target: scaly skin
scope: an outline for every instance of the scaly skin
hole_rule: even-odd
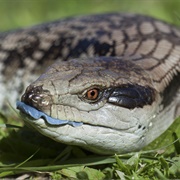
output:
[[[33,106],[38,109],[55,118],[80,122],[84,123],[81,127],[73,127],[69,125],[61,126],[50,126],[41,119],[34,121],[26,119],[30,124],[43,134],[55,140],[73,145],[79,145],[87,149],[103,154],[111,154],[117,152],[121,153],[139,150],[165,131],[179,114],[179,103],[180,57],[180,33],[179,29],[158,20],[148,17],[139,15],[121,14],[115,14],[95,15],[64,20],[38,26],[23,30],[1,34],[0,39],[0,61],[2,65],[2,75],[1,79],[4,94],[11,92],[12,101],[14,101],[28,83],[38,76],[47,66],[58,59],[60,60],[51,67],[36,81],[29,87],[22,99],[26,103]],[[96,102],[92,102],[83,97],[86,91],[94,87],[99,88],[102,95]],[[131,100],[127,103],[128,91],[131,93],[136,92],[140,94],[137,99],[141,102],[133,104]],[[114,94],[124,91],[124,87],[127,92],[123,96],[125,102]],[[16,89],[12,84],[17,80]],[[2,107],[5,96],[1,97]]]

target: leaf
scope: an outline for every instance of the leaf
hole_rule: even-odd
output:
[[[65,169],[60,170],[59,172],[63,175],[69,178],[85,179],[92,180],[100,180],[104,178],[106,176],[103,173],[98,170],[92,168],[81,166],[77,166],[79,167],[72,167]]]
[[[126,164],[122,162],[120,158],[116,155],[115,154],[115,158],[118,166],[118,170],[119,170],[125,173],[125,174],[130,175],[131,174],[130,170],[126,165]]]
[[[117,170],[116,171],[117,174],[121,180],[126,180],[125,174],[121,171]]]
[[[140,156],[139,154],[141,153],[135,153],[131,158],[127,160],[127,164],[131,166],[131,167],[135,172],[138,168],[138,164],[140,159],[139,160]]]
[[[155,174],[156,172],[155,176],[159,177],[157,178],[161,180],[166,180],[167,179],[164,175],[159,169],[155,167]]]
[[[159,159],[161,163],[162,168],[165,170],[165,174],[168,178],[169,174],[169,166],[168,162],[164,159],[165,158],[161,156]]]
[[[178,138],[177,134],[175,132],[172,134],[174,141],[174,147],[178,155],[179,153],[180,155],[180,138]]]
[[[169,169],[170,174],[174,176],[172,177],[180,178],[180,156],[178,157],[174,157],[172,160],[172,165]]]

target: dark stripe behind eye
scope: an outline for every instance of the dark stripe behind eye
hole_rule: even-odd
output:
[[[138,85],[135,85],[127,84],[117,88],[112,88],[112,92],[109,97],[108,100],[108,102],[116,105],[130,109],[136,108],[137,107],[141,107],[141,108],[145,105],[151,105],[152,103],[155,99],[155,90],[151,88],[146,86],[146,87]]]

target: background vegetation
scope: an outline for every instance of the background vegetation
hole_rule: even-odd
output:
[[[50,177],[54,179],[66,178],[77,179],[137,179],[176,179],[180,178],[180,143],[178,139],[180,136],[180,119],[177,119],[174,125],[158,139],[141,152],[122,155],[106,156],[101,156],[89,153],[79,148],[75,147],[61,145],[41,136],[35,132],[31,133],[28,129],[24,130],[17,128],[2,128],[0,124],[0,178],[9,176],[14,177],[28,178],[39,177]],[[0,31],[2,31],[34,25],[40,23],[70,16],[107,12],[113,12],[117,11],[147,14],[180,26],[180,0],[0,0]],[[2,115],[1,120],[1,124],[8,123],[23,126],[22,122],[18,118],[16,112],[13,117],[9,118]]]
[[[96,13],[109,12],[119,11],[124,12],[132,12],[146,14],[163,19],[169,22],[172,22],[176,24],[180,24],[179,18],[180,2],[179,0],[0,0],[0,30],[4,30],[16,28],[24,26],[28,26],[43,22],[61,18],[63,17],[79,15]]]

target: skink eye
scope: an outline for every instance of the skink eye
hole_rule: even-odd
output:
[[[88,100],[97,100],[99,96],[100,90],[97,88],[92,88],[94,89],[89,89],[85,94],[85,98]]]

